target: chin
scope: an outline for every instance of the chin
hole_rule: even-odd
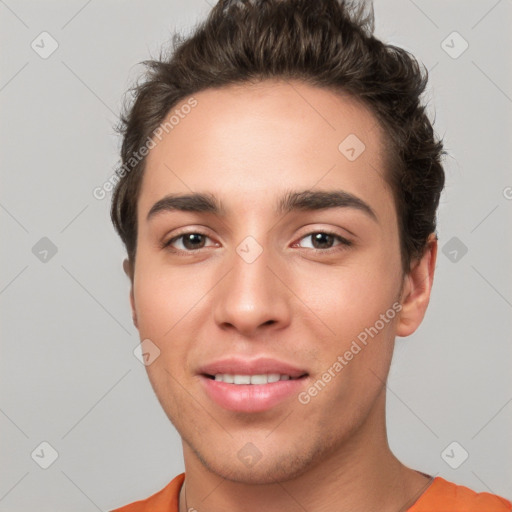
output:
[[[305,473],[322,460],[324,450],[312,450],[308,453],[287,453],[270,450],[271,456],[261,452],[260,459],[251,464],[243,462],[244,451],[239,459],[236,453],[227,458],[225,449],[220,453],[199,453],[193,446],[192,449],[202,465],[212,473],[235,483],[257,485],[283,483],[294,479]],[[251,449],[246,451],[250,453]]]

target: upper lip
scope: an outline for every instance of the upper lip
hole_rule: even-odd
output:
[[[277,374],[288,375],[293,378],[297,378],[307,374],[307,371],[291,364],[271,358],[263,357],[250,360],[234,357],[222,359],[207,364],[199,368],[198,373],[206,375],[226,374],[245,375]]]

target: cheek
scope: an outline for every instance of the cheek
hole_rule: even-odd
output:
[[[189,322],[194,309],[209,288],[200,286],[192,271],[182,268],[172,269],[156,264],[147,263],[140,261],[141,270],[135,277],[134,295],[140,335],[146,337],[165,340],[172,339],[172,334],[180,329],[180,322]]]
[[[326,382],[330,379],[329,370],[337,376],[329,381],[327,393],[318,402],[327,401],[350,404],[349,410],[357,410],[365,405],[369,405],[381,388],[388,372],[393,351],[396,320],[401,307],[396,300],[400,277],[395,267],[396,257],[385,259],[382,253],[367,255],[352,265],[341,267],[316,267],[307,280],[303,274],[298,294],[309,309],[309,313],[304,309],[301,322],[311,322],[309,326],[311,333],[326,332],[326,336],[316,337],[316,344],[311,359],[319,361],[316,378]]]
[[[200,296],[198,289],[193,286],[193,280],[185,279],[182,271],[171,272],[152,262],[141,257],[138,263],[139,267],[135,277],[134,294],[140,340],[150,339],[158,348],[160,354],[152,363],[146,366],[147,375],[157,397],[174,424],[175,412],[186,405],[183,401],[183,373],[187,363],[188,340],[196,335],[190,327],[195,325],[193,308]]]
[[[391,308],[398,296],[399,283],[399,276],[391,259],[379,258],[372,255],[367,256],[344,266],[309,266],[302,269],[300,279],[296,279],[293,288],[317,319],[322,321],[330,335],[342,339],[356,335],[365,328],[372,326],[381,315]]]
[[[135,305],[137,314],[139,335],[141,340],[149,339],[159,350],[158,356],[146,369],[149,379],[157,397],[174,397],[169,404],[161,404],[167,412],[173,409],[175,400],[181,396],[179,386],[175,379],[181,383],[183,372],[187,364],[187,340],[196,335],[189,327],[184,336],[183,326],[195,326],[193,306],[197,301],[197,289],[194,293],[193,286],[182,286],[180,282],[161,272],[142,272],[136,277],[134,291]]]

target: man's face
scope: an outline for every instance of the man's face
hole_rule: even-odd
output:
[[[384,180],[383,137],[374,116],[352,100],[303,84],[265,81],[256,86],[235,86],[196,93],[197,104],[149,153],[138,204],[138,237],[132,301],[141,340],[150,339],[161,353],[146,369],[161,405],[183,439],[185,452],[220,476],[244,482],[262,483],[291,478],[349,445],[354,449],[382,431],[384,420],[384,383],[392,356],[402,279],[397,218],[391,190]],[[343,191],[366,203],[375,215],[354,206],[277,212],[278,201],[287,193]],[[147,217],[154,204],[168,195],[187,195],[195,193],[211,194],[222,206],[224,213],[162,209]],[[215,381],[205,375],[205,367],[213,373],[268,374],[286,364],[296,369],[298,380],[261,384],[238,384]],[[273,360],[267,366],[259,364],[263,358]],[[231,359],[225,366],[210,366]]]

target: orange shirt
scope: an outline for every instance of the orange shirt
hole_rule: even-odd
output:
[[[464,486],[450,482],[438,476],[434,478],[432,482],[411,507],[405,512],[512,512],[512,503],[505,498],[486,492],[478,493]],[[178,503],[179,493],[185,477],[184,472],[174,478],[166,487],[144,500],[138,501],[111,511],[112,512],[179,512]]]

